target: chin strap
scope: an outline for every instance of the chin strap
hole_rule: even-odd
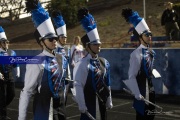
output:
[[[44,42],[45,41],[42,41],[46,48],[47,49],[50,51],[53,51],[55,49],[51,49],[48,47],[47,46]]]
[[[65,46],[65,44],[62,44],[60,40],[58,40],[58,41],[61,46]]]
[[[3,47],[4,50],[7,51],[7,49]]]
[[[96,54],[91,48],[89,43],[88,46],[88,47],[92,53],[96,55]]]
[[[148,48],[149,46],[149,44],[147,42],[146,43],[142,37],[143,42],[145,43]]]
[[[6,51],[8,50],[4,47],[3,46],[1,42],[0,45],[1,43],[1,48]]]
[[[7,50],[4,46],[3,48],[2,46],[3,50],[7,51]]]

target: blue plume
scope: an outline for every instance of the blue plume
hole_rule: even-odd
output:
[[[56,28],[58,28],[64,25],[65,25],[65,23],[62,16],[58,16],[54,18],[53,18]]]
[[[60,11],[53,11],[52,14],[52,18],[57,29],[58,28],[62,26],[66,24],[65,23],[61,14]]]
[[[41,5],[39,1],[38,4],[36,8],[32,10],[31,9],[32,20],[35,25],[35,27],[37,27],[42,23],[49,18],[49,13],[46,11],[45,10]]]
[[[131,13],[133,14],[130,16],[129,17],[129,22],[133,24],[135,28],[137,25],[142,19],[138,14],[136,11]]]
[[[4,32],[4,30],[0,25],[0,33],[3,32]]]
[[[97,27],[96,23],[92,15],[90,14],[86,14],[88,15],[84,16],[84,18],[80,21],[82,25],[86,32],[89,32]]]

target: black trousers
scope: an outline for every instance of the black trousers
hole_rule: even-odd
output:
[[[169,22],[165,24],[166,36],[170,37],[168,38],[174,40],[178,40],[179,36],[179,27],[177,22],[173,23],[174,22]],[[173,31],[174,29],[174,33]]]
[[[136,111],[136,120],[154,120],[155,115],[156,114],[152,112],[155,110],[155,107],[151,105],[146,105],[145,108],[144,115],[141,114]]]
[[[12,101],[15,96],[15,86],[14,82],[6,81],[6,82],[2,80],[0,80],[0,116],[5,116],[7,115],[6,108]]]
[[[99,108],[100,112],[99,110],[100,114],[101,120],[107,120],[107,116],[106,105],[102,102],[99,100]],[[80,120],[91,120],[85,113],[81,113],[81,116]],[[92,111],[90,112],[94,112],[96,111]],[[92,115],[93,117],[93,114],[91,114]],[[96,117],[97,117],[98,116],[96,116]],[[95,116],[94,116],[94,117],[95,117]]]
[[[65,104],[63,99],[53,99],[53,120],[66,120],[66,111]]]

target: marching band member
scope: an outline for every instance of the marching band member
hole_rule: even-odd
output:
[[[152,82],[152,71],[155,54],[155,53],[150,47],[150,43],[152,38],[152,34],[148,26],[143,18],[139,17],[138,13],[129,8],[125,8],[127,9],[122,9],[122,15],[128,23],[132,24],[135,28],[139,35],[141,45],[131,53],[129,62],[130,64],[128,74],[129,76],[129,80],[124,81],[135,97],[133,107],[135,108],[136,112],[136,120],[153,120],[154,118],[154,114],[149,114],[154,111],[155,107],[154,106],[143,101],[143,97],[153,103],[155,103],[155,93],[154,88]]]
[[[65,78],[63,79],[66,79],[65,84],[66,84],[65,95],[65,101],[66,101],[65,103],[66,105],[68,93],[69,87],[69,83],[67,79],[71,80],[69,79],[71,79],[70,66],[69,68],[70,54],[70,49],[66,46],[67,36],[66,25],[64,20],[63,19],[61,12],[57,10],[54,10],[52,13],[52,19],[56,28],[56,31],[58,36],[57,47],[55,51],[57,52],[55,53],[61,54],[65,57],[67,61],[68,61],[66,66],[67,66],[65,74]]]
[[[63,55],[57,54],[55,53],[57,37],[50,18],[48,12],[46,12],[39,2],[38,0],[26,0],[26,11],[31,13],[33,22],[34,22],[36,29],[35,33],[34,34],[38,44],[42,47],[43,51],[38,55],[42,61],[42,63],[36,64],[27,64],[26,69],[26,71],[24,81],[24,87],[21,92],[19,102],[19,113],[18,120],[25,120],[26,118],[27,111],[29,102],[31,97],[34,96],[33,111],[33,120],[64,120],[66,119],[65,108],[64,92],[65,88],[65,81],[63,80],[65,68],[66,68],[66,60]]]
[[[82,37],[81,40],[82,43],[87,52],[87,55],[78,62],[75,67],[73,71],[73,77],[75,81],[74,83],[74,87],[76,95],[74,96],[76,101],[77,101],[79,109],[81,113],[81,120],[90,120],[87,115],[86,112],[87,111],[97,120],[105,120],[107,116],[106,109],[107,108],[111,109],[113,107],[111,94],[110,83],[110,65],[108,61],[104,58],[98,57],[98,53],[100,52],[100,47],[101,43],[100,40],[96,26],[96,22],[95,22],[93,17],[86,8],[81,8],[78,12],[78,17],[87,34]]]
[[[10,119],[7,115],[7,108],[6,108],[12,101],[15,95],[15,82],[14,84],[15,79],[19,78],[20,76],[20,69],[18,64],[0,64],[0,120],[10,120]],[[9,42],[7,38],[3,28],[0,25],[0,55],[1,57],[6,56],[16,56],[16,52],[13,50],[9,49]],[[15,77],[17,78],[14,78],[13,73],[14,72],[15,72]]]

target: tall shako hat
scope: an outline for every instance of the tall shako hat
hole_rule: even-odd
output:
[[[122,15],[125,19],[126,21],[132,24],[133,24],[133,25],[138,33],[140,35],[149,31],[150,30],[147,24],[144,19],[145,18],[141,18],[136,11],[132,11],[132,9],[128,8],[124,8],[126,9],[122,9]]]
[[[97,26],[95,21],[93,17],[86,8],[82,7],[84,8],[79,9],[78,12],[78,18],[84,29],[87,33],[81,38],[81,41],[83,45],[83,47],[86,47],[87,44],[101,44],[99,36],[97,29]]]
[[[4,41],[8,39],[7,38],[3,28],[2,27],[1,25],[0,27],[0,41]]]
[[[26,6],[25,10],[26,10],[28,14],[30,11],[32,18],[32,20],[37,30],[36,30],[34,34],[36,39],[38,43],[42,40],[50,38],[57,38],[57,35],[55,34],[55,30],[54,30],[52,22],[49,16],[49,13],[46,11],[45,10],[41,5],[39,1],[40,0],[26,0]]]
[[[61,12],[57,10],[54,10],[52,13],[52,18],[56,28],[57,35],[60,36],[67,37],[66,26],[66,25],[63,19]]]

